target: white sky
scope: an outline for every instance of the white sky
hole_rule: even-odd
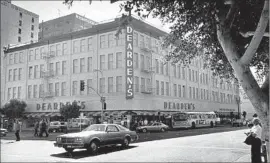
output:
[[[64,0],[50,1],[14,1],[12,0],[12,4],[16,5],[39,15],[39,22],[45,21],[57,18],[61,16],[70,15],[68,14],[76,13],[98,22],[107,20],[112,19],[119,15],[121,15],[120,10],[119,4],[122,2],[118,2],[111,4],[108,0],[104,0],[100,1],[101,0],[92,1],[91,5],[90,5],[88,0],[81,0],[83,1],[74,0],[72,7],[69,10],[68,6],[63,4]],[[167,26],[163,26],[160,20],[156,18],[156,19],[152,18],[149,17],[146,21],[154,25],[167,31],[169,31],[169,27]]]

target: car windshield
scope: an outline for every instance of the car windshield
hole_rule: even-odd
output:
[[[105,125],[101,125],[95,124],[96,125],[92,125],[84,129],[83,131],[105,131]]]

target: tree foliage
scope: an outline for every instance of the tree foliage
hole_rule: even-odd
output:
[[[22,117],[24,112],[25,112],[25,107],[26,109],[27,105],[24,101],[16,100],[18,99],[13,99],[8,102],[10,103],[6,103],[3,108],[3,112],[7,117],[12,119],[16,118],[20,118]]]
[[[67,104],[60,108],[60,113],[64,118],[66,120],[72,118],[78,118],[80,114],[81,105],[80,107],[76,101],[73,101],[72,104]]]

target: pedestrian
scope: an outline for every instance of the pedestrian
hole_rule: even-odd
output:
[[[45,120],[43,119],[41,123],[40,136],[41,137],[42,137],[44,132],[45,132],[47,138],[49,134],[48,134],[47,130],[47,126]]]
[[[146,126],[148,125],[148,121],[147,118],[145,118],[144,123],[145,127]]]
[[[20,141],[20,138],[21,126],[18,120],[16,118],[15,122],[14,127],[16,139],[16,141]]]
[[[39,123],[38,120],[37,120],[34,125],[34,137],[38,136]]]
[[[261,157],[261,141],[262,129],[260,125],[260,120],[258,118],[254,118],[253,121],[254,126],[251,129],[251,134],[255,139],[252,141],[251,146],[251,159],[252,163],[260,163],[262,162]]]

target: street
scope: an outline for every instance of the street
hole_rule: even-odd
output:
[[[1,140],[1,162],[20,162],[24,161],[31,162],[54,162],[58,161],[73,162],[123,162],[127,161],[132,162],[246,162],[250,161],[250,147],[244,144],[243,141],[245,137],[244,133],[246,129],[224,132],[184,137],[173,138],[171,139],[156,140],[145,142],[131,144],[128,149],[121,149],[120,147],[114,148],[102,148],[98,154],[94,156],[86,152],[86,150],[75,150],[72,159],[68,156],[64,149],[60,148],[54,147],[52,141],[36,140],[37,141],[23,140],[19,142],[15,142],[14,140]],[[188,132],[188,130],[184,130],[183,132]],[[154,135],[151,132],[150,135]],[[160,134],[159,132],[154,134]]]

